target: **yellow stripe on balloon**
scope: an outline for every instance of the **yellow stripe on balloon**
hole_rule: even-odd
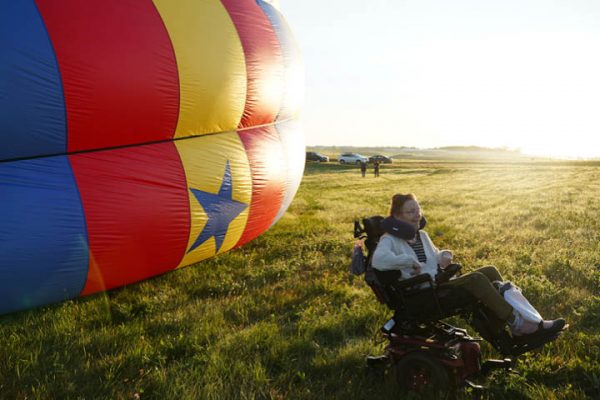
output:
[[[186,175],[190,205],[191,221],[190,235],[186,252],[178,268],[196,263],[213,256],[217,253],[216,248],[217,242],[213,236],[194,249],[190,250],[207,225],[208,215],[198,200],[193,194],[191,189],[213,194],[218,194],[222,186],[227,165],[229,164],[232,192],[231,196],[232,200],[246,204],[246,208],[231,221],[218,253],[223,253],[234,247],[243,234],[248,218],[252,192],[252,181],[250,167],[244,146],[236,132],[228,132],[219,134],[175,141]]]
[[[163,20],[172,41],[178,68],[180,87],[180,106],[178,122],[175,135],[176,138],[235,130],[240,122],[246,100],[247,78],[244,53],[238,33],[227,11],[219,0],[154,0],[155,5]]]

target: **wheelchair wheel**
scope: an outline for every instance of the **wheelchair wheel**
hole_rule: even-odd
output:
[[[408,354],[401,358],[394,366],[394,375],[399,388],[402,393],[407,393],[411,392],[419,395],[420,398],[430,399],[444,399],[450,396],[450,382],[448,374],[443,365],[434,357],[424,352],[416,351]]]

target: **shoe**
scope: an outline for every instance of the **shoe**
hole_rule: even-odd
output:
[[[567,327],[566,320],[562,318],[557,319],[548,321],[548,320],[544,321],[540,321],[538,328],[538,330],[534,333],[546,335],[555,334],[561,331]],[[551,325],[548,327],[544,327],[544,322],[551,322]]]
[[[554,320],[544,320],[540,321],[538,325],[536,330],[529,332],[523,332],[515,334],[515,335],[527,340],[527,338],[536,337],[540,337],[553,336],[558,334],[568,326],[564,318],[559,318]],[[552,323],[547,327],[544,326],[545,321],[547,323]]]

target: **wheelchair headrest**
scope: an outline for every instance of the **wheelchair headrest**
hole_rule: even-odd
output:
[[[414,226],[405,222],[399,220],[391,216],[390,216],[381,221],[381,229],[385,232],[402,239],[409,240],[415,237],[417,231]],[[426,224],[426,220],[424,216],[420,220],[419,230],[424,228]]]
[[[372,216],[362,220],[363,227],[362,228],[358,221],[354,221],[354,237],[359,238],[364,232],[369,239],[376,241],[386,232],[403,239],[410,239],[414,237],[416,233],[416,231],[413,226],[405,222],[400,221],[392,217]],[[424,215],[421,220],[419,229],[423,229],[427,223]]]
[[[377,239],[386,232],[381,228],[381,223],[385,218],[381,216],[372,216],[374,217],[364,218],[363,221],[364,231],[370,239]]]

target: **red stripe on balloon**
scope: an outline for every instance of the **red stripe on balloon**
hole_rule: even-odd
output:
[[[276,129],[271,125],[238,132],[246,151],[251,169],[252,181],[252,197],[248,220],[243,234],[236,246],[240,246],[256,238],[270,227],[280,208],[285,195],[286,181],[286,164],[282,147]]]
[[[55,50],[63,84],[67,115],[68,139],[68,151],[73,151],[102,148],[169,139],[174,135],[179,111],[179,82],[175,56],[168,33],[152,1],[122,0],[36,0]]]
[[[158,144],[71,155],[70,159],[81,197],[87,225],[90,251],[88,276],[82,295],[132,283],[176,268],[185,253],[190,229],[190,211],[185,174],[177,151],[172,141]]]
[[[282,54],[278,39],[269,20],[255,0],[221,0],[234,23],[241,41],[245,56],[247,75],[247,89],[245,109],[238,128],[243,128],[272,123],[275,119],[281,106],[284,81],[284,70]]]

